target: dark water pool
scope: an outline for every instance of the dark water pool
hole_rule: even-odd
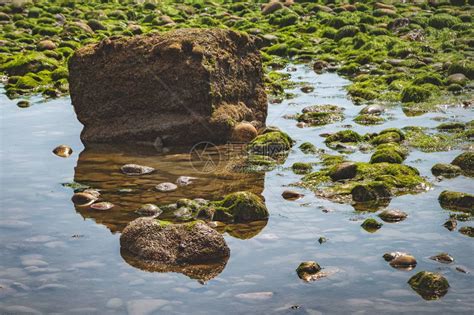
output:
[[[472,313],[474,306],[474,240],[455,231],[450,232],[442,226],[450,214],[439,206],[437,198],[442,189],[473,192],[473,180],[463,176],[438,182],[431,174],[430,167],[437,162],[449,162],[462,151],[428,153],[412,150],[405,164],[414,166],[433,183],[433,189],[425,193],[398,197],[391,201],[390,208],[398,208],[408,213],[408,220],[395,224],[386,223],[377,233],[368,233],[360,227],[361,221],[376,214],[355,211],[352,207],[317,198],[309,191],[300,190],[307,195],[298,201],[283,201],[281,193],[301,178],[288,168],[296,161],[318,162],[317,157],[302,154],[296,146],[308,140],[320,148],[325,147],[319,133],[340,130],[350,123],[357,132],[375,132],[389,127],[418,126],[436,126],[439,122],[433,118],[467,121],[474,119],[474,111],[457,107],[447,107],[444,111],[416,117],[406,117],[398,106],[388,110],[390,119],[383,125],[367,127],[356,125],[352,120],[360,109],[347,98],[344,87],[349,82],[334,74],[317,75],[304,65],[291,72],[293,81],[315,85],[314,93],[305,94],[296,89],[297,97],[279,104],[269,105],[268,125],[274,125],[289,133],[297,142],[284,165],[274,171],[258,175],[200,173],[190,166],[188,155],[171,152],[165,155],[133,148],[129,150],[102,148],[84,150],[79,138],[82,127],[75,116],[68,97],[42,103],[38,98],[31,99],[33,106],[21,109],[1,94],[0,150],[1,199],[0,220],[0,313],[67,314],[234,314],[409,313]],[[268,224],[254,227],[251,234],[239,233],[239,227],[224,234],[232,254],[222,272],[205,284],[181,274],[150,272],[131,266],[120,255],[119,234],[124,225],[135,217],[132,211],[140,204],[149,202],[164,203],[184,197],[218,198],[230,191],[251,190],[264,196],[271,215]],[[298,113],[304,106],[328,103],[346,107],[346,120],[319,128],[297,128],[294,120],[284,119],[283,115]],[[100,214],[76,209],[70,200],[73,190],[63,185],[74,181],[102,189],[105,198],[117,205],[112,211]],[[420,270],[441,272],[452,286],[441,300],[425,301],[408,286],[407,280]],[[314,260],[331,273],[329,277],[310,283],[303,283],[294,272],[298,264],[306,260]],[[387,251],[406,251],[417,257],[418,265],[413,271],[400,271],[389,266],[381,256]],[[180,175],[199,177],[197,183],[170,195],[158,195],[149,188],[163,181],[173,181]],[[147,179],[129,179],[118,172],[119,166],[132,162],[153,166],[159,171]],[[50,152],[59,144],[69,144],[75,153],[68,160],[57,157]],[[456,259],[453,264],[443,265],[428,258],[441,252],[448,252]],[[367,161],[371,155],[358,152],[350,155],[351,160]],[[327,243],[317,243],[320,236],[327,237]],[[455,267],[461,267],[469,273],[458,272]],[[473,224],[461,221],[458,226]]]

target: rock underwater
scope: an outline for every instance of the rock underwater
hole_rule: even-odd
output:
[[[267,112],[267,100],[264,88],[263,73],[261,57],[252,37],[231,30],[215,29],[179,29],[163,34],[136,36],[130,39],[105,39],[98,44],[86,46],[76,51],[69,61],[69,79],[71,99],[78,118],[84,126],[81,136],[83,143],[140,143],[153,144],[157,140],[167,145],[187,145],[205,141],[224,143],[231,139],[235,126],[246,121],[263,128]]]

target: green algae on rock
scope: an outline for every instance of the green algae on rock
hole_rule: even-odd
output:
[[[470,176],[474,176],[474,152],[469,151],[461,154],[456,157],[451,163],[452,164],[459,167],[465,174]]]
[[[270,131],[266,133],[262,134],[258,136],[252,141],[248,145],[249,151],[255,154],[268,156],[273,157],[283,154],[289,151],[293,145],[294,141],[285,133],[276,129],[275,131]]]
[[[390,163],[401,164],[406,158],[408,154],[408,150],[401,146],[396,143],[386,143],[377,146],[376,150],[372,156],[371,155],[370,163],[380,163],[385,162]]]
[[[444,208],[451,210],[465,211],[466,212],[474,213],[474,195],[467,193],[457,192],[445,190],[439,195],[438,200],[441,206]]]
[[[438,299],[442,297],[447,293],[450,286],[446,278],[440,274],[426,271],[421,271],[416,274],[409,279],[408,283],[414,291],[416,291],[423,299],[428,300],[434,300]]]
[[[213,219],[219,221],[223,221],[225,222],[230,220],[234,222],[247,222],[252,221],[267,220],[269,216],[269,213],[263,201],[256,195],[250,192],[237,192],[228,195],[221,201],[214,202],[215,210]]]
[[[311,126],[320,126],[332,123],[343,120],[344,116],[343,112],[343,108],[339,107],[335,105],[315,105],[306,107],[302,110],[302,114],[297,115],[297,122],[303,122]]]
[[[367,218],[369,219],[363,220],[365,221],[361,224],[362,228],[368,232],[373,233],[375,232],[383,226],[383,223],[378,222],[377,220],[372,218]]]
[[[312,171],[313,168],[311,163],[297,162],[292,165],[292,169],[295,174],[306,174]]]
[[[414,168],[409,166],[398,164],[392,164],[384,162],[380,163],[352,162],[355,170],[350,176],[344,176],[346,180],[339,180],[335,181],[331,178],[331,174],[343,165],[340,159],[327,159],[326,164],[321,170],[308,174],[302,179],[301,186],[314,190],[318,196],[342,202],[349,202],[352,200],[356,202],[367,202],[388,199],[393,195],[399,195],[407,193],[418,193],[426,190],[429,185],[427,181],[420,177],[419,172]]]
[[[461,174],[462,172],[461,168],[458,166],[450,164],[440,163],[436,163],[438,164],[433,165],[431,169],[432,174],[436,176],[443,176],[449,178],[455,177]]]

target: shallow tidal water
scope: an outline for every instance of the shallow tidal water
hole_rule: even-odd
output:
[[[288,91],[298,96],[278,104],[270,104],[267,125],[278,126],[297,141],[284,165],[265,174],[200,173],[189,163],[189,155],[172,152],[165,154],[135,148],[121,149],[104,147],[84,150],[79,137],[82,127],[76,118],[68,97],[45,102],[32,97],[33,106],[22,109],[2,94],[0,98],[0,175],[0,313],[65,314],[275,314],[420,313],[472,313],[474,306],[474,245],[472,239],[456,231],[450,232],[442,226],[450,214],[438,205],[437,196],[445,189],[473,193],[473,180],[463,176],[437,181],[429,170],[434,163],[450,163],[461,151],[425,153],[412,149],[405,163],[416,167],[434,186],[423,194],[394,197],[389,206],[408,212],[408,219],[399,223],[385,223],[381,229],[371,235],[359,226],[365,218],[376,217],[376,213],[354,211],[352,206],[339,204],[318,198],[310,191],[291,187],[304,193],[305,197],[296,201],[283,200],[281,193],[302,177],[291,172],[293,162],[319,162],[317,157],[301,153],[297,146],[307,141],[330,152],[318,134],[340,130],[350,123],[358,133],[375,132],[391,127],[418,126],[433,127],[440,123],[433,118],[466,121],[474,119],[474,110],[447,106],[443,111],[407,118],[399,107],[388,108],[389,121],[377,126],[359,126],[352,121],[360,109],[349,100],[344,89],[349,82],[333,73],[318,75],[302,64],[291,71],[292,81],[313,84],[315,91],[305,95],[298,88]],[[240,190],[250,190],[264,195],[271,216],[266,226],[236,228],[226,232],[225,238],[231,250],[231,256],[222,272],[204,284],[179,273],[150,272],[130,266],[120,254],[119,234],[127,222],[137,217],[132,212],[142,203],[166,204],[182,197],[216,199],[227,193]],[[298,128],[295,121],[281,117],[300,112],[304,106],[327,103],[345,107],[345,121],[321,127]],[[408,278],[421,270],[441,272],[450,282],[449,292],[438,301],[425,301],[407,285]],[[62,184],[75,182],[101,189],[103,198],[117,205],[111,211],[99,213],[75,208],[70,199],[74,190]],[[295,268],[305,260],[316,260],[331,275],[315,282],[305,283],[296,276]],[[389,251],[405,251],[415,256],[419,264],[411,271],[395,270],[381,256]],[[199,177],[195,183],[170,194],[159,194],[151,188],[162,181],[174,181],[182,175]],[[131,179],[119,172],[120,165],[134,163],[157,167],[157,172],[151,176]],[[69,159],[59,158],[50,152],[59,144],[69,144],[75,152]],[[455,258],[455,263],[447,265],[428,259],[441,252],[447,252]],[[368,161],[371,153],[349,153],[350,160]],[[327,237],[327,242],[318,244],[319,237]],[[458,222],[458,228],[473,222]],[[464,268],[468,273],[457,272],[456,267]]]

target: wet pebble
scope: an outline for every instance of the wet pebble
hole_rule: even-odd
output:
[[[304,195],[296,191],[290,190],[286,190],[282,193],[282,197],[285,199],[290,200],[296,200],[302,198]]]
[[[177,190],[178,186],[172,183],[168,182],[163,182],[165,183],[161,183],[155,186],[155,189],[160,192],[169,192]]]
[[[456,229],[457,225],[457,221],[455,219],[451,218],[447,220],[443,225],[444,227],[450,231],[452,231]]]
[[[158,216],[163,212],[157,205],[151,204],[144,204],[137,210],[134,212],[136,213],[143,216]]]
[[[393,267],[393,268],[407,270],[411,270],[416,267],[417,263],[416,259],[412,256],[407,254],[403,254],[396,257],[388,263]]]
[[[27,108],[31,106],[30,102],[26,100],[22,100],[18,102],[17,101],[17,106],[20,108]]]
[[[301,263],[296,270],[297,273],[299,278],[305,281],[313,281],[325,276],[325,275],[322,271],[321,273],[321,268],[319,264],[317,262],[313,261],[307,261]]]
[[[124,174],[133,176],[149,174],[155,171],[156,170],[152,167],[139,165],[137,164],[126,164],[121,167],[121,170]]]
[[[439,262],[442,263],[448,264],[454,262],[454,258],[447,253],[444,252],[437,255],[430,257],[431,260],[434,260]]]
[[[60,157],[66,158],[70,156],[73,152],[72,148],[66,145],[58,145],[53,151],[54,154]]]
[[[395,210],[389,209],[391,210],[385,210],[380,213],[379,216],[383,221],[388,222],[397,222],[402,221],[406,219],[407,215],[406,213],[400,210]]]
[[[310,93],[314,91],[314,87],[309,85],[304,85],[306,86],[301,87],[301,91],[304,93]]]
[[[114,207],[114,204],[113,204],[109,202],[97,202],[99,203],[95,203],[91,205],[90,204],[90,208],[95,209],[93,210],[105,211],[109,210]]]
[[[322,244],[326,242],[327,242],[327,238],[325,237],[320,237],[318,240],[319,243]]]
[[[189,185],[193,183],[193,181],[197,179],[196,177],[185,176],[181,176],[176,180],[176,184],[179,186],[185,186]]]
[[[385,110],[383,106],[374,104],[376,105],[369,105],[363,108],[360,112],[360,114],[379,115],[381,115],[384,111]]]
[[[86,206],[91,204],[97,200],[97,197],[91,194],[83,192],[79,192],[74,194],[71,199],[72,201],[75,205]]]

